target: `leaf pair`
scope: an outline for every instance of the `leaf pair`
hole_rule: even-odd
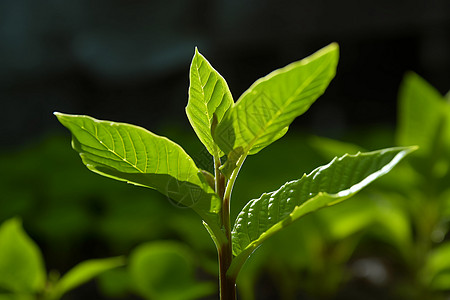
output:
[[[211,154],[217,157],[224,153],[228,156],[228,161],[234,163],[242,156],[249,154],[255,154],[283,136],[294,119],[304,113],[310,106],[324,91],[335,74],[339,53],[337,44],[333,43],[304,59],[277,70],[258,80],[234,103],[229,89],[226,82],[223,78],[196,49],[190,71],[189,101],[186,110],[189,120],[197,135]],[[224,172],[228,176],[233,167],[229,170]]]

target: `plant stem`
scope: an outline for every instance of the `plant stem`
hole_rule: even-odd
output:
[[[215,156],[214,157],[214,166],[215,188],[217,195],[219,195],[220,199],[223,199],[225,190],[225,178],[223,174],[220,171],[221,162],[219,157]]]
[[[221,160],[216,156],[214,156],[215,182],[215,190],[216,192],[222,200],[222,213],[221,217],[223,229],[226,236],[226,242],[218,245],[219,269],[220,300],[236,300],[236,295],[235,280],[226,276],[227,270],[228,270],[233,258],[232,253],[231,234],[230,217],[230,193],[227,198],[224,198],[225,190],[225,176],[220,172]]]
[[[225,244],[221,246],[223,247],[218,251],[219,257],[219,268],[220,276],[219,274],[220,284],[220,300],[236,300],[236,282],[234,278],[227,276],[227,270],[228,270],[233,258],[232,253],[232,246],[230,241]]]
[[[233,260],[231,231],[230,212],[230,203],[232,190],[239,171],[246,157],[245,155],[240,157],[233,172],[228,181],[225,190],[221,195],[223,200],[222,211],[222,220],[223,230],[226,236],[227,240],[226,244],[222,244],[220,249],[218,249],[219,258],[220,286],[220,300],[236,300],[236,276],[227,276],[227,273]]]
[[[223,227],[227,240],[227,242],[220,247],[218,255],[219,253],[220,293],[220,300],[236,300],[236,285],[235,278],[227,276],[227,272],[233,260],[232,247],[230,215],[230,193],[225,193],[223,200],[222,215]]]

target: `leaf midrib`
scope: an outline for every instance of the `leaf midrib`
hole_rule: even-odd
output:
[[[211,126],[210,117],[208,109],[207,103],[205,100],[205,95],[204,88],[206,85],[208,81],[210,76],[211,76],[211,72],[209,72],[208,77],[204,86],[201,80],[200,73],[200,71],[199,71],[203,63],[202,59],[199,64],[198,62],[198,58],[195,66],[198,79],[200,84],[203,101],[202,102],[204,105],[206,109],[206,115],[208,120],[208,124],[210,128]]]
[[[95,128],[96,132],[95,135],[93,134],[83,126],[78,124],[74,122],[70,122],[93,137],[108,151],[116,156],[123,161],[127,163],[135,169],[140,173],[146,173],[143,171],[138,167],[126,159],[126,157],[127,156],[123,157],[116,152],[115,151],[115,150],[109,148],[104,142],[100,140],[97,134],[98,129],[97,124],[94,123]],[[115,129],[118,133],[118,134],[121,139],[123,144],[124,144],[123,139],[119,131],[118,131],[116,127]],[[114,147],[114,139],[109,131],[107,131],[111,136],[112,142]],[[133,143],[132,144],[135,155],[137,155],[136,150]],[[126,150],[124,146],[124,153],[126,154]],[[158,161],[159,163],[159,158]]]
[[[208,81],[211,76],[212,72],[209,70],[207,70],[209,74],[204,86],[201,80],[200,71],[201,66],[205,63],[203,60],[200,60],[200,63],[198,63],[198,57],[196,62],[195,65],[197,75],[200,85],[202,96],[202,101],[200,102],[204,105],[206,112],[208,127],[210,128],[212,127],[212,123],[209,112],[208,107],[208,102],[206,102],[205,97],[205,93],[204,88],[208,82]],[[205,135],[211,144],[212,142],[212,148],[215,156],[217,156],[218,149],[216,144],[214,142],[210,133],[205,134]],[[214,85],[213,91],[214,91],[216,84],[217,86],[218,79],[217,79]],[[220,103],[222,102],[221,100]]]

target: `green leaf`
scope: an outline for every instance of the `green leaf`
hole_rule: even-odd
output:
[[[191,64],[190,73],[189,99],[186,111],[188,118],[198,137],[205,146],[211,155],[218,157],[222,156],[223,154],[213,140],[212,133],[217,125],[220,124],[224,116],[233,103],[233,99],[231,93],[225,80],[210,64],[203,55],[200,54],[196,47],[194,56]]]
[[[397,143],[402,146],[411,145],[417,145],[420,147],[416,155],[430,155],[434,148],[436,141],[439,137],[439,128],[442,124],[445,110],[444,106],[445,102],[439,92],[421,77],[413,72],[409,72],[405,76],[401,85],[399,93],[399,109],[397,137]]]
[[[164,242],[154,242],[141,245],[134,250],[130,257],[129,271],[132,279],[132,283],[136,292],[148,299],[173,300],[178,300],[199,299],[210,294],[214,293],[216,289],[215,285],[208,282],[197,282],[195,279],[195,267],[192,253],[180,243],[166,241]]]
[[[318,97],[323,93],[335,74],[338,61],[338,45],[333,43],[304,59],[290,64],[283,68],[274,71],[268,75],[256,81],[239,99],[216,129],[214,137],[220,148],[227,154],[241,146],[244,153],[255,154],[265,147],[283,136],[287,131],[289,126],[295,118],[303,114]]]
[[[125,259],[122,257],[113,257],[115,258],[98,259],[94,259],[83,262],[77,265],[63,276],[56,284],[52,292],[52,299],[59,299],[62,295],[75,288],[91,280],[106,271],[125,265]]]
[[[129,124],[98,120],[88,116],[55,113],[61,123],[71,131],[73,136],[72,146],[80,155],[84,164],[92,171],[104,176],[134,184],[155,189],[162,193],[175,202],[175,204],[192,208],[205,220],[216,234],[220,235],[217,214],[220,210],[221,203],[218,197],[210,186],[202,173],[182,147],[166,138],[154,134],[143,128]]]
[[[20,219],[13,218],[4,222],[0,228],[0,288],[11,292],[28,293],[33,293],[42,292],[45,286],[46,277],[46,273],[43,260],[42,255],[38,247],[29,237],[22,228]]]
[[[415,149],[414,147],[399,147],[352,155],[346,155],[336,158],[329,163],[314,170],[308,175],[304,175],[301,179],[289,182],[276,191],[263,194],[260,198],[249,201],[237,217],[232,233],[233,252],[236,257],[229,272],[236,272],[254,250],[266,239],[301,217],[311,212],[340,202],[348,198],[379,177],[387,173],[404,157]]]

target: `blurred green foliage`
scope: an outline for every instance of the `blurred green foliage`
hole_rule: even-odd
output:
[[[31,299],[54,300],[60,299],[63,294],[94,278],[103,272],[123,265],[124,261],[122,257],[106,259],[99,259],[86,261],[76,266],[60,278],[54,273],[47,277],[42,255],[40,250],[33,240],[26,234],[21,225],[21,221],[15,217],[4,222],[0,227],[0,298],[9,299]]]
[[[32,294],[43,290],[45,286],[46,276],[42,256],[40,251],[36,245],[26,234],[21,227],[20,221],[16,219],[12,219],[5,222],[0,228],[0,287],[9,292],[21,294]]]

